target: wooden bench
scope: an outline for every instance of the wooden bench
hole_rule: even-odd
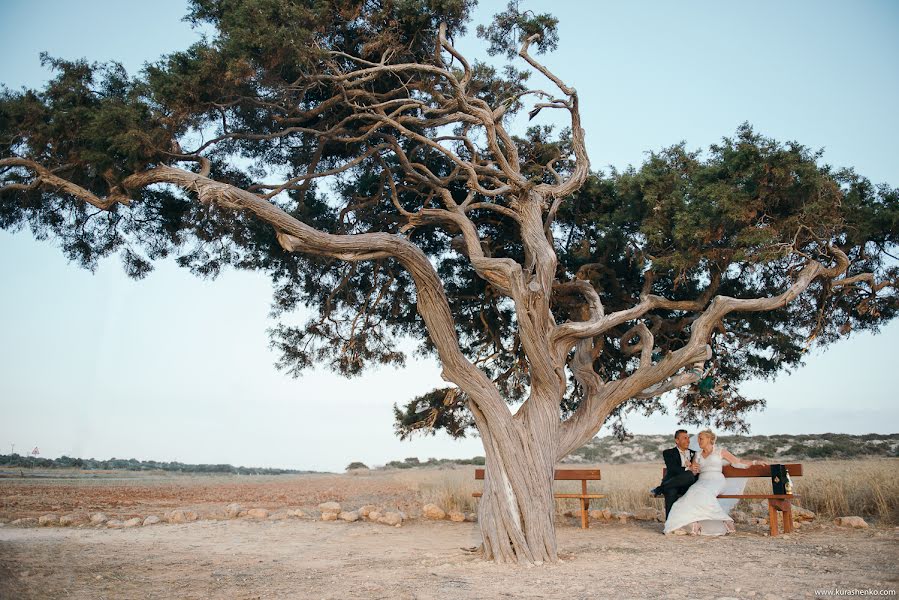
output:
[[[554,477],[555,481],[566,480],[581,480],[581,493],[554,493],[554,497],[558,499],[579,499],[581,507],[581,524],[584,529],[589,528],[588,515],[590,500],[605,498],[605,494],[598,494],[588,493],[587,486],[587,481],[597,481],[601,480],[601,473],[599,469],[556,469]],[[484,480],[485,469],[475,469],[475,480]],[[482,492],[475,492],[472,497],[482,497]]]
[[[783,533],[791,533],[793,530],[791,501],[799,496],[795,494],[719,494],[717,498],[750,499],[768,499],[770,536],[774,537],[778,535],[777,516],[778,511],[783,513]],[[771,471],[769,466],[756,465],[743,469],[725,465],[722,470],[725,477],[734,478],[771,477]],[[791,478],[802,476],[803,472],[802,463],[785,464]],[[663,479],[667,470],[663,468],[662,473]]]

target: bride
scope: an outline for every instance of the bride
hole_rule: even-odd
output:
[[[683,528],[693,535],[722,535],[736,531],[732,520],[716,497],[728,486],[721,468],[726,464],[739,468],[746,468],[753,465],[768,465],[763,461],[752,461],[748,464],[742,462],[725,449],[715,449],[716,434],[709,430],[704,430],[697,435],[701,452],[697,453],[695,459],[699,469],[699,477],[683,496],[674,503],[664,526],[664,534],[670,534],[679,529]]]

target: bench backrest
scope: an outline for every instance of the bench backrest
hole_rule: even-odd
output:
[[[554,479],[557,480],[601,480],[601,473],[599,469],[556,469]],[[484,480],[485,469],[475,469],[475,480]]]
[[[761,465],[753,466],[743,469],[725,465],[722,470],[725,477],[734,477],[738,478],[755,477],[771,477],[771,471],[770,466],[765,466]],[[791,477],[803,476],[803,469],[802,464],[796,463],[784,465],[787,469]],[[666,473],[667,469],[663,468],[663,478]]]

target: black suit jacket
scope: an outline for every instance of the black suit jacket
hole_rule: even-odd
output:
[[[663,485],[667,479],[684,473],[686,470],[681,464],[680,453],[678,448],[674,447],[663,451],[663,457],[666,467],[666,473],[662,481]],[[696,452],[688,449],[688,453],[691,461],[694,460]]]

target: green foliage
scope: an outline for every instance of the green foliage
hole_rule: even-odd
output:
[[[355,470],[360,469],[368,469],[369,467],[363,463],[354,461],[349,464],[345,469],[347,471]]]
[[[384,468],[406,469],[460,465],[470,465],[483,466],[485,463],[485,457],[481,456],[477,456],[470,459],[444,459],[430,458],[426,461],[422,462],[418,458],[414,457],[407,458],[402,461],[391,461],[386,464]]]
[[[164,471],[169,472],[226,474],[253,475],[273,475],[306,473],[306,471],[272,468],[235,467],[228,464],[187,464],[174,461],[169,462],[161,461],[141,461],[133,458],[129,459],[121,459],[113,458],[106,460],[72,458],[64,455],[57,459],[35,458],[14,454],[8,455],[0,455],[0,467],[35,468],[76,468],[86,470]]]
[[[779,434],[770,436],[718,436],[717,444],[741,457],[759,457],[773,462],[784,461],[894,457],[899,449],[899,434],[871,434],[861,435],[839,434],[805,434],[801,435]],[[660,462],[662,450],[673,447],[673,436],[635,435],[624,441],[613,435],[595,438],[571,454],[570,462],[602,462],[623,463],[649,461]]]
[[[418,211],[434,201],[413,183],[387,175],[404,171],[396,155],[377,151],[388,135],[438,178],[455,169],[444,154],[385,126],[378,137],[333,82],[347,71],[379,62],[434,64],[439,23],[451,39],[465,31],[473,0],[192,0],[188,19],[216,32],[190,48],[171,53],[131,77],[116,63],[101,65],[44,57],[56,74],[43,90],[3,90],[0,96],[0,157],[30,160],[101,198],[129,191],[131,204],[102,211],[51,186],[32,187],[33,173],[22,166],[0,167],[0,227],[13,231],[28,227],[39,239],[54,238],[69,259],[92,270],[103,257],[119,254],[130,277],[146,277],[155,261],[169,257],[198,276],[213,277],[226,267],[266,272],[274,287],[273,317],[278,318],[306,305],[316,314],[303,325],[277,323],[269,330],[280,368],[296,377],[315,364],[354,377],[370,366],[406,364],[398,339],[417,339],[422,356],[435,352],[416,308],[418,295],[410,276],[395,260],[381,259],[352,263],[283,251],[271,226],[249,215],[198,202],[195,193],[163,185],[128,190],[128,177],[159,165],[200,166],[183,157],[201,155],[210,161],[210,179],[261,194],[272,192],[270,184],[357,161],[329,186],[311,181],[267,199],[316,230],[334,234],[382,233],[405,236],[425,253],[443,280],[463,354],[478,363],[511,405],[528,397],[530,376],[511,302],[476,274],[453,231],[421,226],[408,230],[396,210]],[[591,174],[583,187],[562,203],[550,232],[556,243],[559,282],[586,280],[597,290],[607,313],[635,306],[644,290],[676,300],[693,300],[706,293],[752,298],[776,296],[786,289],[807,257],[830,263],[828,245],[836,245],[850,257],[849,276],[870,271],[879,280],[896,280],[899,190],[821,163],[821,152],[767,138],[746,125],[704,152],[688,150],[683,143],[653,153],[638,167]],[[742,380],[771,377],[800,364],[810,344],[826,345],[857,330],[877,331],[899,308],[895,287],[875,295],[865,285],[839,290],[819,281],[782,310],[728,316],[710,340],[713,356],[698,385],[679,391],[678,416],[683,421],[741,430],[745,413],[764,405],[737,392]],[[398,435],[444,430],[459,438],[473,426],[464,395],[445,387],[394,407]],[[510,141],[518,148],[521,171],[533,184],[549,181],[544,164],[557,157],[556,169],[563,178],[573,169],[571,131],[533,126]],[[556,47],[556,19],[532,13],[513,2],[478,34],[490,42],[490,53],[514,53],[523,39],[539,32],[538,52]],[[469,91],[508,118],[520,109],[528,73],[472,61]],[[421,75],[378,72],[359,84],[386,101],[420,102],[429,110],[456,92],[443,79]],[[517,225],[486,209],[471,210],[486,256],[525,261]],[[696,313],[658,310],[644,320],[654,330],[657,361],[685,345]],[[633,322],[605,332],[594,367],[605,380],[625,377],[637,369],[636,359],[622,351],[620,338]],[[555,322],[584,319],[583,304],[560,294],[552,298]],[[615,410],[616,430],[623,433],[620,418],[632,409],[649,413],[663,407],[658,399],[633,400]],[[571,373],[559,413],[569,415],[583,398]],[[473,149],[460,140],[444,142],[460,157],[470,156]],[[470,190],[456,180],[446,187],[458,203]],[[448,134],[443,127],[421,127],[416,133],[431,138]],[[490,201],[507,206],[516,198],[499,196]]]
[[[540,36],[534,41],[538,54],[556,49],[558,44],[558,35],[557,30],[558,20],[549,14],[535,14],[531,11],[522,11],[520,7],[522,3],[518,0],[510,0],[505,11],[495,15],[493,23],[488,26],[478,25],[477,30],[478,37],[488,40],[490,44],[488,51],[490,55],[504,54],[509,59],[514,58],[521,46],[522,42],[533,36]]]

